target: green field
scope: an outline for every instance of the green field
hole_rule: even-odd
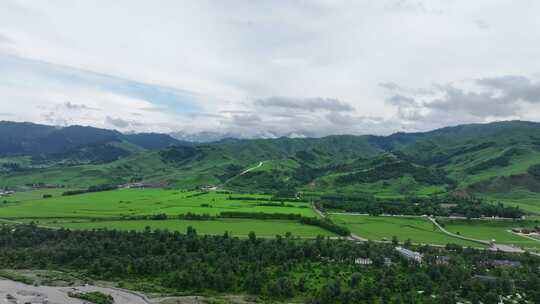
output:
[[[508,231],[514,228],[532,228],[540,224],[530,221],[505,221],[499,220],[495,221],[479,220],[454,220],[450,221],[441,221],[447,230],[454,233],[459,233],[460,235],[476,239],[489,241],[494,240],[498,243],[512,245],[528,249],[540,250],[540,241],[537,241],[516,235]]]
[[[211,220],[127,220],[122,217],[163,214],[172,217],[189,213],[216,216],[223,212],[231,211],[236,212],[294,214],[310,217],[318,216],[307,203],[297,202],[284,202],[284,206],[263,206],[270,202],[259,200],[243,200],[234,198],[269,199],[269,195],[249,194],[232,194],[212,192],[204,193],[200,192],[157,189],[130,189],[91,193],[69,196],[60,196],[64,189],[47,189],[19,193],[6,197],[9,203],[0,205],[0,218],[18,222],[34,222],[47,227],[62,227],[76,229],[106,228],[128,230],[141,230],[148,226],[154,229],[167,229],[173,231],[185,232],[188,226],[192,226],[201,234],[222,234],[227,231],[236,236],[245,236],[253,230],[258,236],[271,237],[278,234],[283,235],[289,232],[299,237],[333,236],[334,234],[315,226],[304,225],[292,220],[227,219],[222,218]],[[52,198],[42,199],[43,194],[52,194]]]
[[[473,247],[483,247],[480,244],[459,239],[448,236],[438,230],[426,219],[418,217],[377,217],[357,215],[332,215],[331,218],[337,223],[345,226],[349,228],[351,232],[361,237],[373,240],[382,240],[391,241],[395,235],[401,243],[409,239],[414,243],[444,245],[450,243]]]
[[[320,235],[323,236],[334,236],[334,234],[315,226],[304,225],[297,222],[284,220],[267,220],[245,219],[220,219],[208,221],[184,220],[158,220],[160,221],[148,220],[116,221],[85,221],[47,222],[39,223],[47,227],[60,227],[72,229],[85,230],[102,228],[124,230],[130,230],[143,231],[145,227],[149,227],[153,230],[158,229],[162,230],[177,231],[184,233],[190,225],[201,235],[222,235],[226,231],[235,236],[247,236],[251,231],[255,232],[258,237],[274,237],[277,235],[284,235],[288,232],[295,236],[309,238]]]
[[[14,203],[32,200],[38,200],[43,198],[43,195],[50,195],[54,197],[58,197],[62,195],[62,193],[72,189],[56,188],[51,189],[41,189],[29,191],[25,191],[17,192],[14,194],[0,198],[0,202],[1,201],[5,200],[9,202]]]
[[[289,207],[259,206],[264,201],[238,200],[228,200],[229,194],[223,194],[212,192],[207,194],[196,196],[199,192],[191,192],[156,189],[126,189],[112,191],[89,193],[80,195],[55,197],[48,199],[29,200],[17,203],[7,204],[0,208],[0,217],[5,218],[98,218],[163,214],[173,216],[187,213],[217,215],[223,211],[297,214],[310,217],[316,216],[307,203],[285,202]],[[235,197],[265,197],[260,195],[234,194]]]

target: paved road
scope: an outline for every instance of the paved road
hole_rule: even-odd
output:
[[[482,244],[488,246],[490,250],[507,252],[512,253],[524,253],[525,251],[520,248],[512,246],[501,244],[492,243],[487,241],[474,239],[455,234],[448,231],[439,224],[434,218],[430,217],[428,217],[431,222],[435,224],[438,228],[440,230],[444,233],[450,236],[457,238]]]
[[[440,231],[452,237],[469,241],[479,243],[484,245],[491,246],[491,243],[487,241],[470,238],[466,237],[450,232],[444,228],[437,222],[435,218],[431,217],[427,217]]]

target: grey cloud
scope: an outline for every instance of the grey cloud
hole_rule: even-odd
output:
[[[377,85],[380,87],[391,91],[395,91],[400,89],[401,87],[395,83],[393,82],[384,82]]]
[[[13,44],[14,42],[13,40],[4,35],[0,34],[0,44]]]
[[[389,4],[389,8],[396,10],[404,11],[425,12],[427,11],[427,9],[423,2],[419,1],[411,0],[391,0]]]
[[[121,118],[117,118],[109,116],[106,116],[105,121],[106,124],[122,129],[135,126],[141,126],[142,124],[138,122],[131,120],[126,120]]]
[[[477,27],[481,29],[486,30],[490,28],[490,25],[488,23],[483,20],[477,19],[479,20],[475,20],[474,22]]]
[[[58,113],[54,111],[50,111],[42,115],[44,120],[47,122],[57,126],[66,126],[70,124],[69,120],[65,119],[63,116]]]
[[[355,110],[352,106],[337,99],[329,98],[322,98],[318,97],[312,98],[294,98],[274,96],[266,99],[259,99],[255,101],[255,106],[297,110],[315,112],[313,111],[323,110],[333,112],[351,112]]]
[[[471,91],[452,85],[436,85],[432,95],[418,96],[391,91],[392,95],[387,98],[386,102],[396,108],[399,119],[413,123],[420,129],[429,129],[451,124],[455,125],[461,123],[480,122],[490,119],[508,119],[519,118],[522,114],[524,104],[531,104],[540,103],[540,84],[524,76],[503,76],[478,79],[474,81],[480,90]],[[400,87],[396,85],[390,88]]]
[[[229,114],[249,114],[253,113],[252,111],[240,110],[223,110],[225,111],[221,111],[218,113]]]
[[[233,115],[231,121],[231,123],[237,126],[244,127],[254,126],[260,122],[261,122],[261,118],[258,115],[254,114],[247,114],[243,115]]]
[[[387,102],[393,105],[400,106],[407,105],[407,106],[411,105],[415,103],[415,99],[411,97],[401,95],[397,94],[399,95],[395,95],[387,99]]]
[[[535,82],[523,76],[503,76],[501,77],[485,78],[477,80],[477,84],[484,87],[496,90],[500,95],[499,99],[509,102],[513,102],[520,100],[531,103],[535,103],[540,102],[540,82]]]
[[[517,100],[508,100],[505,98],[495,96],[492,92],[481,93],[467,92],[461,89],[449,86],[444,91],[445,96],[424,105],[428,108],[434,110],[450,112],[463,112],[468,113],[474,116],[483,118],[488,116],[505,117],[517,114],[520,108],[516,101]]]
[[[94,109],[83,104],[76,104],[69,101],[67,102],[66,102],[62,105],[68,110],[72,110],[76,111],[81,110],[94,110]]]

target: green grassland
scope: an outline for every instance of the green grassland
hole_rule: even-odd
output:
[[[301,237],[332,236],[335,235],[316,226],[304,225],[292,220],[228,219],[220,218],[209,220],[182,220],[178,219],[160,220],[128,220],[124,217],[135,216],[165,214],[171,217],[189,213],[194,214],[206,214],[214,216],[226,211],[266,213],[296,214],[308,217],[319,216],[305,203],[292,201],[284,202],[284,206],[265,206],[266,201],[252,199],[269,199],[270,195],[254,194],[235,194],[157,189],[128,189],[91,193],[69,196],[60,196],[64,189],[44,189],[28,192],[20,192],[8,197],[9,203],[0,205],[0,218],[18,222],[34,222],[45,227],[61,227],[75,229],[85,229],[104,228],[128,230],[141,230],[148,226],[154,229],[165,229],[184,232],[188,226],[192,226],[201,234],[222,234],[227,231],[236,236],[246,236],[253,230],[258,236],[271,237],[279,234],[283,235],[289,232],[293,235]],[[53,194],[52,198],[42,199],[42,194]],[[235,198],[248,198],[252,200],[230,199],[230,194]]]
[[[316,236],[334,236],[334,234],[315,226],[304,225],[297,222],[284,220],[267,220],[245,219],[219,219],[207,221],[187,220],[144,220],[122,221],[72,221],[58,222],[54,223],[45,221],[39,224],[48,227],[60,227],[81,230],[86,230],[104,228],[111,229],[143,231],[147,226],[154,230],[158,229],[162,230],[177,231],[184,233],[190,226],[196,230],[198,234],[205,235],[222,235],[227,231],[230,235],[244,237],[253,231],[259,237],[271,238],[277,235],[284,235],[289,232],[294,236],[306,238],[312,238]]]
[[[539,250],[540,248],[540,241],[536,241],[531,239],[513,234],[509,231],[513,228],[532,228],[540,224],[533,221],[526,221],[480,220],[443,220],[442,222],[447,230],[454,233],[459,233],[460,235],[476,239],[488,241],[495,240],[496,243],[512,245],[528,249]]]
[[[420,197],[426,197],[434,194],[443,193],[447,191],[446,185],[426,185],[418,182],[409,174],[405,174],[403,177],[396,178],[369,183],[358,183],[341,187],[339,187],[340,192],[349,193],[358,193],[358,192],[371,194],[378,198],[389,199],[397,199],[412,195]],[[317,188],[321,190],[331,191],[336,189],[334,179],[340,175],[338,174],[325,176],[315,181]]]
[[[455,164],[447,167],[449,169],[455,172],[450,176],[460,181],[460,185],[464,187],[480,181],[486,180],[495,177],[517,175],[526,173],[529,167],[538,163],[540,159],[540,152],[526,145],[519,147],[517,155],[512,156],[508,166],[497,166],[484,170],[475,174],[466,174],[463,170],[482,162],[496,157],[508,150],[494,149],[487,149],[471,155],[467,155],[467,159],[457,159]]]
[[[173,216],[187,213],[217,215],[224,211],[293,214],[298,214],[314,218],[316,214],[306,203],[288,202],[285,207],[261,206],[262,201],[242,200],[229,200],[229,194],[224,194],[212,192],[202,195],[196,195],[201,192],[193,192],[157,189],[125,189],[112,191],[89,193],[80,195],[56,197],[45,199],[25,201],[17,204],[9,204],[0,208],[0,217],[5,218],[98,218],[164,214]],[[243,196],[256,197],[252,195],[240,194],[235,194],[235,197]]]
[[[10,203],[16,203],[26,201],[43,199],[43,195],[49,195],[53,197],[58,197],[62,195],[66,191],[71,189],[59,188],[51,188],[49,189],[40,189],[28,191],[20,191],[5,197],[1,197],[0,200],[1,201],[5,200]]]
[[[481,196],[491,201],[499,201],[503,202],[507,205],[512,206],[517,206],[522,209],[536,214],[540,214],[540,192],[532,192],[527,189],[520,187],[514,187],[509,192],[499,193],[481,194]]]
[[[444,245],[450,243],[473,247],[481,247],[481,245],[476,243],[454,238],[444,234],[426,219],[418,217],[377,217],[357,215],[350,215],[336,214],[331,216],[332,220],[339,224],[346,226],[355,234],[362,237],[373,240],[385,241],[391,241],[395,235],[401,243],[409,239],[414,243]]]

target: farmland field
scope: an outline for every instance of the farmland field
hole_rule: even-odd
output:
[[[532,228],[538,224],[532,221],[502,221],[472,220],[468,221],[464,220],[454,220],[450,221],[441,221],[445,226],[448,231],[472,238],[482,240],[490,241],[494,239],[497,243],[504,244],[515,245],[523,248],[539,250],[540,248],[540,241],[537,241],[516,235],[508,231],[514,228]]]
[[[284,235],[288,232],[295,236],[308,238],[318,236],[334,236],[334,234],[315,226],[304,225],[297,222],[284,220],[231,219],[221,219],[204,221],[192,220],[178,220],[141,220],[119,221],[75,221],[58,222],[54,223],[50,222],[44,222],[43,224],[49,227],[60,227],[81,230],[86,230],[102,228],[124,230],[130,230],[141,231],[148,227],[152,230],[159,229],[161,230],[178,231],[184,234],[189,226],[193,227],[200,235],[223,235],[226,231],[233,236],[247,236],[252,230],[259,237],[271,238],[277,235]]]
[[[50,189],[43,189],[28,191],[24,191],[18,192],[14,194],[0,198],[1,201],[5,200],[9,202],[20,202],[32,200],[37,200],[42,199],[43,195],[50,195],[54,197],[61,196],[63,192],[70,190],[71,189],[59,188],[54,188]]]
[[[90,193],[80,195],[55,197],[47,199],[28,200],[0,207],[0,217],[5,218],[98,218],[163,214],[173,216],[187,213],[217,215],[223,211],[246,212],[257,212],[289,214],[299,214],[305,216],[315,217],[316,215],[306,203],[292,202],[286,202],[286,206],[282,207],[270,206],[262,206],[264,201],[229,199],[229,194],[213,193],[201,194],[201,192],[190,192],[156,189],[127,189],[111,191]],[[262,195],[233,194],[234,197],[259,198],[270,197]]]
[[[481,247],[482,245],[448,236],[433,227],[433,224],[422,218],[416,217],[378,217],[355,215],[347,215],[338,214],[330,216],[336,223],[347,227],[355,234],[362,237],[373,240],[382,240],[391,241],[395,235],[401,243],[409,239],[414,243],[445,245],[449,243],[458,244],[465,246],[476,247]]]
[[[6,198],[9,203],[0,205],[0,218],[22,222],[34,222],[47,227],[61,227],[73,229],[84,229],[105,228],[127,230],[143,230],[147,226],[153,229],[167,229],[173,231],[185,232],[188,226],[195,228],[199,234],[219,235],[227,231],[236,236],[246,236],[252,231],[263,237],[272,237],[278,234],[283,235],[288,232],[301,237],[331,236],[335,235],[316,226],[304,225],[292,220],[233,219],[191,220],[170,219],[166,220],[128,220],[123,217],[165,214],[170,217],[189,213],[194,214],[216,216],[226,211],[283,214],[296,214],[308,217],[318,217],[306,202],[283,202],[282,206],[267,205],[281,203],[264,201],[271,197],[267,195],[251,194],[234,194],[211,192],[184,191],[155,189],[130,189],[91,193],[69,196],[61,196],[62,189],[49,189],[28,192],[20,192]],[[52,198],[42,199],[43,194],[52,194]]]

